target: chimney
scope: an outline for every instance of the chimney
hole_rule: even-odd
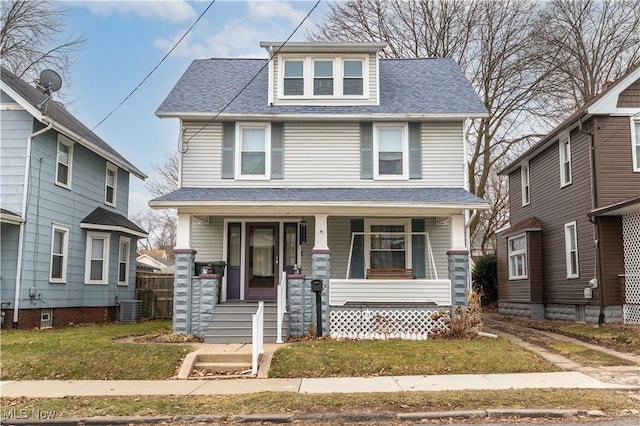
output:
[[[602,86],[601,93],[604,92],[610,88],[610,87],[614,82],[610,80],[606,80],[603,84]]]

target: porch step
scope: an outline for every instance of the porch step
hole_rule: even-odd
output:
[[[258,307],[258,302],[227,302],[216,305],[213,317],[207,329],[204,339],[204,343],[251,343],[252,337],[252,316],[256,311]],[[277,304],[274,302],[265,302],[264,307],[264,343],[275,343],[277,336]],[[285,313],[282,329],[283,339],[286,339],[288,335],[288,315]]]

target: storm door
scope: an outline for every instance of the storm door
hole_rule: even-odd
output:
[[[247,223],[246,264],[245,293],[245,299],[252,300],[275,300],[279,274],[278,275],[279,261],[278,255],[279,251],[278,236],[279,228],[277,223]]]
[[[227,257],[227,287],[226,300],[240,300],[241,272],[241,242],[241,223],[228,223],[227,244],[228,250]]]

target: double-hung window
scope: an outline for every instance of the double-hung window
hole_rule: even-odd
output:
[[[283,92],[284,96],[304,96],[304,60],[284,60]]]
[[[526,234],[517,236],[508,239],[509,276],[509,279],[525,279],[528,277],[527,268],[527,249]]]
[[[73,143],[59,134],[57,143],[56,170],[55,183],[60,186],[70,189],[71,187],[72,168],[73,148]]]
[[[560,165],[560,169],[561,187],[568,185],[572,183],[571,158],[571,153],[570,138],[568,132],[560,137],[559,148]]]
[[[109,251],[110,243],[110,234],[106,233],[92,232],[87,232],[86,254],[85,267],[85,283],[90,284],[108,284]]]
[[[527,206],[530,202],[530,174],[529,163],[521,165],[521,184],[522,202],[522,206]]]
[[[364,88],[363,84],[364,80],[363,73],[363,60],[355,60],[345,59],[343,62],[343,95],[348,96],[361,96],[364,92]]]
[[[333,60],[314,60],[313,65],[314,69],[313,88],[313,96],[334,96]]]
[[[238,128],[236,134],[238,135],[236,161],[236,178],[241,179],[270,179],[270,174],[271,128],[268,123],[238,124]]]
[[[52,224],[52,231],[51,253],[49,282],[60,283],[65,283],[67,274],[68,244],[69,232],[69,228],[56,224]]]
[[[631,133],[632,147],[633,169],[636,172],[640,172],[640,118],[631,118]]]
[[[130,238],[120,237],[119,244],[119,251],[118,274],[118,285],[121,285],[125,286],[129,284],[129,270],[130,248]]]
[[[374,124],[374,175],[376,179],[408,179],[408,131],[406,125],[396,124]]]
[[[567,278],[579,278],[578,250],[577,239],[577,234],[576,221],[565,224],[565,241],[566,263]]]
[[[106,169],[105,188],[105,204],[115,207],[116,203],[117,172],[117,168],[114,164],[107,163]]]
[[[411,256],[410,239],[407,232],[411,225],[406,221],[399,222],[381,221],[367,224],[369,231],[367,241],[368,256],[367,257],[367,268],[373,269],[396,268],[406,268],[411,266]]]

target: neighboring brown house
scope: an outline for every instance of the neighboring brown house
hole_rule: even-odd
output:
[[[574,113],[500,173],[509,176],[511,225],[498,233],[499,313],[542,319],[558,319],[594,323],[626,322],[640,324],[640,67],[636,67]]]

